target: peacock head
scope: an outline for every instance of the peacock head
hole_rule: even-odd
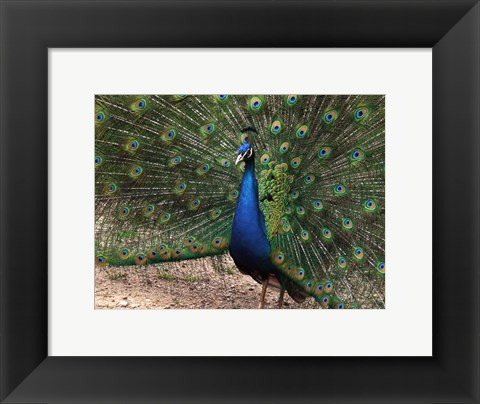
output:
[[[252,145],[249,143],[243,143],[238,150],[238,155],[236,160],[235,165],[242,161],[248,162],[250,160],[254,158],[254,151]]]

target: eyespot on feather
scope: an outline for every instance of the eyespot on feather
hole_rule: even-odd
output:
[[[319,200],[316,200],[312,202],[313,208],[316,212],[320,212],[323,211],[324,207],[324,206],[323,202]]]
[[[383,275],[385,274],[385,263],[383,261],[379,261],[376,266],[376,270]]]
[[[272,253],[272,259],[275,264],[280,265],[284,263],[285,259],[283,252],[279,251],[275,251],[273,252]]]
[[[270,132],[274,135],[275,135],[279,134],[282,130],[282,123],[281,121],[277,119],[278,120],[273,121],[270,126]]]
[[[377,211],[378,207],[378,206],[375,200],[371,198],[369,198],[363,202],[363,207],[366,212],[372,213]]]
[[[333,232],[329,229],[325,227],[321,229],[321,236],[325,241],[329,241],[332,240],[333,236]]]
[[[353,248],[353,258],[358,262],[362,261],[364,258],[364,251],[362,247],[357,246]]]
[[[248,101],[247,108],[252,112],[259,112],[262,108],[263,107],[264,101],[263,97],[256,96],[252,96]]]
[[[324,160],[328,158],[330,155],[332,151],[332,148],[328,146],[323,146],[319,149],[318,156],[321,159],[319,160]]]
[[[354,225],[353,221],[349,218],[343,218],[342,221],[342,228],[347,231],[352,231],[354,227]]]
[[[105,267],[107,263],[107,260],[104,255],[97,255],[95,261],[96,266],[101,267]]]
[[[358,122],[362,121],[363,120],[368,116],[369,112],[368,108],[364,107],[360,107],[356,109],[354,113],[354,119]]]
[[[145,265],[147,261],[147,255],[144,253],[139,253],[135,255],[135,259],[134,259],[136,264],[139,265]]]
[[[288,107],[292,107],[298,103],[300,97],[296,95],[289,95],[285,96],[285,102]]]
[[[127,260],[131,255],[130,250],[126,248],[121,248],[119,252],[119,258],[122,260]]]
[[[335,197],[336,196],[343,196],[347,194],[347,189],[344,184],[339,183],[335,185],[334,185],[333,189]]]
[[[309,127],[306,125],[300,125],[296,130],[295,134],[297,139],[302,139],[306,137],[308,133]]]
[[[343,256],[341,256],[337,258],[337,264],[338,268],[342,270],[346,270],[348,266],[348,264],[346,258]]]
[[[338,111],[333,109],[326,112],[325,113],[323,117],[323,121],[327,124],[331,124],[337,120],[338,116]]]
[[[292,168],[296,169],[300,166],[301,162],[301,158],[300,157],[297,157],[293,158],[290,162],[290,164]]]

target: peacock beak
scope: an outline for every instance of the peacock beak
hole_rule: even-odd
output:
[[[244,154],[239,154],[237,157],[236,162],[235,160],[235,165],[236,165],[243,160],[246,153]]]

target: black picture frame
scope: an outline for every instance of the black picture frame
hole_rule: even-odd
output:
[[[116,402],[234,403],[353,402],[444,402],[467,403],[479,402],[479,250],[480,20],[480,6],[477,0],[433,1],[358,0],[296,1],[235,0],[231,1],[38,1],[2,0],[1,5],[1,209],[0,213],[1,271],[1,403]],[[433,357],[49,357],[47,352],[48,334],[48,48],[56,47],[354,47],[433,47],[433,251],[424,251],[433,256]],[[412,279],[412,289],[405,292],[405,298],[414,298],[422,305],[422,294]],[[327,325],[325,334],[315,336],[320,343],[329,343]],[[412,98],[411,113],[418,113],[418,107]],[[422,235],[405,243],[421,242]]]

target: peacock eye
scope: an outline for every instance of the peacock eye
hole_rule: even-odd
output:
[[[315,179],[315,177],[313,175],[309,174],[305,176],[305,183],[308,185],[312,183]]]
[[[99,122],[103,121],[104,117],[104,114],[102,113],[98,113],[96,119],[97,117],[97,122]]]
[[[298,98],[296,95],[289,95],[285,97],[285,99],[287,106],[292,106],[297,102]]]
[[[332,111],[327,111],[324,116],[324,121],[328,124],[332,123],[336,118],[337,116],[337,112],[334,110],[330,110]]]
[[[225,95],[219,95],[220,100],[225,100],[227,96]]]
[[[95,159],[95,164],[98,165],[101,163],[101,158],[97,156]]]

